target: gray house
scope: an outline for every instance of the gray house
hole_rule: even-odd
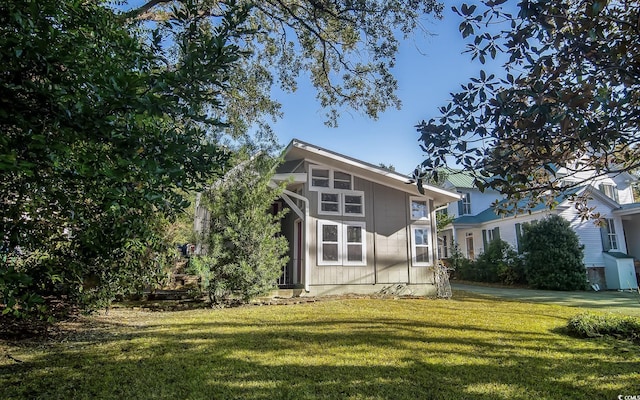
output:
[[[424,194],[420,194],[415,184],[411,184],[409,177],[353,158],[294,139],[284,151],[284,161],[273,178],[273,182],[286,182],[286,189],[276,207],[286,207],[290,209],[282,223],[282,231],[290,243],[290,262],[285,268],[279,282],[280,287],[304,289],[307,295],[321,295],[351,293],[376,293],[386,288],[402,286],[406,294],[427,295],[436,293],[433,265],[437,262],[437,239],[435,209],[461,199],[457,193],[427,185]]]

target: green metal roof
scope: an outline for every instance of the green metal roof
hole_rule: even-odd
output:
[[[468,173],[460,171],[446,171],[447,175],[446,180],[452,185],[457,188],[466,188],[470,189],[475,188],[474,182],[474,178]]]

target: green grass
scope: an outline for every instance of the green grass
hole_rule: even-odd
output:
[[[389,300],[367,299],[335,300],[295,305],[170,312],[150,312],[116,309],[108,315],[89,318],[64,338],[55,342],[2,344],[0,364],[0,399],[316,399],[616,399],[621,395],[640,395],[640,346],[611,339],[577,339],[566,335],[561,331],[576,310],[566,307],[514,302],[459,293],[453,300]]]

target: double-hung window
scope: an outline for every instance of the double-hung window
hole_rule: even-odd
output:
[[[318,214],[327,215],[360,216],[364,216],[364,192],[358,191],[318,191]]]
[[[412,258],[412,265],[417,266],[428,266],[432,265],[431,250],[430,252],[431,244],[431,230],[429,226],[420,226],[416,225],[411,227],[411,236]]]
[[[605,219],[604,223],[601,227],[601,232],[603,248],[604,251],[618,250],[619,248],[618,240],[613,219]]]
[[[366,227],[364,222],[346,221],[341,222],[320,220],[318,223],[318,265],[366,265]]]
[[[458,203],[458,210],[459,216],[463,215],[467,215],[471,214],[471,198],[470,193],[461,193],[462,198]]]

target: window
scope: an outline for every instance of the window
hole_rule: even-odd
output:
[[[352,190],[353,186],[353,175],[339,171],[335,171],[329,168],[316,166],[310,166],[310,187],[313,188],[347,190]]]
[[[615,229],[614,219],[605,219],[604,224],[601,228],[601,233],[603,246],[603,250],[606,251],[614,250],[618,250],[618,241]]]
[[[412,220],[425,220],[429,219],[428,203],[426,199],[415,197],[410,197],[410,214]]]
[[[414,266],[428,266],[432,264],[431,260],[430,243],[431,231],[430,227],[424,227],[412,226],[411,230],[412,232],[412,262]]]
[[[363,216],[364,214],[363,193],[343,193],[344,203],[344,215],[356,215]]]
[[[345,173],[338,171],[334,171],[334,186],[332,186],[336,189],[350,190],[352,189],[351,184],[351,180],[352,178],[350,174]]]
[[[324,221],[318,221],[318,265],[366,265],[366,230],[364,222],[346,222]]]
[[[315,168],[311,168],[311,186],[315,187],[330,188],[330,171],[327,169]]]
[[[466,215],[471,214],[471,204],[470,193],[461,193],[462,197],[462,198],[458,203],[458,209],[459,215]]]
[[[364,192],[356,191],[343,192],[333,191],[321,191],[317,193],[319,197],[318,206],[318,213],[326,215],[364,216]]]
[[[337,193],[319,192],[319,214],[331,214],[340,215],[341,211],[341,194]]]
[[[599,189],[608,197],[616,201],[617,202],[619,201],[618,194],[617,190],[615,185],[609,184],[604,184],[604,183],[599,185]]]

